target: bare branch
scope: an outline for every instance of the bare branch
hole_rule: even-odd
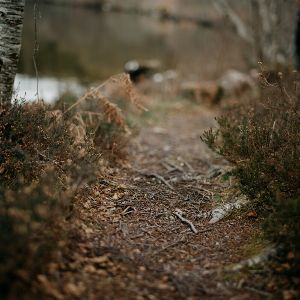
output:
[[[181,210],[180,209],[176,209],[174,213],[174,215],[175,215],[184,223],[188,224],[193,232],[196,234],[198,233],[197,229],[195,227],[192,222],[187,219],[183,217],[183,214]]]

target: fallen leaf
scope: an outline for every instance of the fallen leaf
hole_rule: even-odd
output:
[[[254,211],[250,211],[247,215],[247,217],[252,218],[257,218],[257,214],[256,211],[252,210]]]
[[[104,256],[94,257],[90,259],[91,262],[97,264],[101,264],[99,265],[109,262],[109,257],[105,255]]]

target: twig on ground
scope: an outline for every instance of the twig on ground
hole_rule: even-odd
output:
[[[188,224],[193,232],[196,234],[198,233],[197,229],[195,227],[192,222],[187,219],[183,217],[183,213],[180,209],[176,209],[174,213],[174,215],[175,215],[184,223]]]
[[[185,241],[185,238],[184,238],[182,239],[181,239],[169,244],[166,246],[154,252],[153,252],[151,256],[154,256],[170,248],[175,246],[180,243]]]
[[[202,187],[198,188],[196,188],[197,190],[206,192],[207,193],[211,195],[212,197],[214,193],[214,192],[210,190],[206,189]]]
[[[165,162],[172,167],[176,169],[174,170],[177,170],[183,173],[185,173],[183,168],[179,166],[173,162],[166,160]]]
[[[145,235],[145,232],[138,234],[134,236],[131,236],[130,239],[134,239],[142,237]]]
[[[125,207],[127,208],[123,210],[122,215],[125,215],[130,214],[136,211],[137,210],[133,207],[131,206],[127,206],[129,207]]]
[[[156,173],[151,173],[150,175],[155,177],[161,181],[166,185],[172,190],[174,190],[174,187],[167,182],[162,176]]]
[[[162,182],[166,185],[172,190],[174,190],[174,187],[162,176],[158,174],[153,172],[154,173],[149,173],[137,170],[137,172],[138,172],[143,175],[146,176],[154,177],[161,181]]]
[[[168,173],[172,172],[177,169],[173,167],[172,167],[166,163],[165,162],[161,162],[162,166],[163,166],[167,169]]]
[[[244,289],[255,293],[259,294],[263,296],[268,297],[272,296],[272,294],[268,292],[262,291],[252,287],[246,287],[248,286],[244,287]]]
[[[190,171],[190,172],[194,173],[195,171],[193,167],[185,160],[182,158],[179,159],[187,166]]]

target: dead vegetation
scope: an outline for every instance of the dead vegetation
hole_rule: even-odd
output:
[[[126,157],[126,151],[129,138],[131,132],[126,117],[118,105],[120,101],[126,105],[128,104],[140,110],[145,111],[146,109],[142,104],[141,97],[133,86],[127,74],[119,74],[112,77],[100,85],[91,89],[83,96],[63,112],[64,115],[71,115],[76,121],[76,127],[73,127],[77,134],[77,139],[82,139],[82,135],[88,133],[92,135],[94,145],[104,157],[107,162],[115,162]]]
[[[0,225],[1,229],[0,264],[1,297],[9,299],[16,299],[17,295],[26,291],[26,296],[37,295],[42,292],[41,284],[37,284],[37,274],[47,273],[49,262],[54,263],[59,261],[70,245],[70,237],[75,225],[69,221],[76,209],[76,205],[80,202],[85,189],[98,179],[106,177],[105,166],[113,161],[124,159],[126,155],[126,145],[129,135],[129,130],[125,118],[119,108],[103,95],[99,87],[90,91],[86,95],[64,111],[54,110],[42,102],[36,103],[28,103],[16,102],[9,106],[1,107],[0,114]],[[126,94],[135,105],[139,104],[126,74],[109,79],[116,84],[123,86]]]

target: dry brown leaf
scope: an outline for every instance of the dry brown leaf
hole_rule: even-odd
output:
[[[252,210],[254,211],[250,211],[247,215],[247,217],[252,218],[257,218],[258,216],[256,212],[257,211]]]
[[[105,255],[104,256],[94,257],[90,259],[90,262],[97,264],[104,264],[108,262],[109,262],[109,257]]]
[[[64,291],[72,296],[79,298],[82,294],[84,292],[85,288],[83,284],[83,283],[78,284],[76,285],[73,283],[67,283],[64,288]]]

